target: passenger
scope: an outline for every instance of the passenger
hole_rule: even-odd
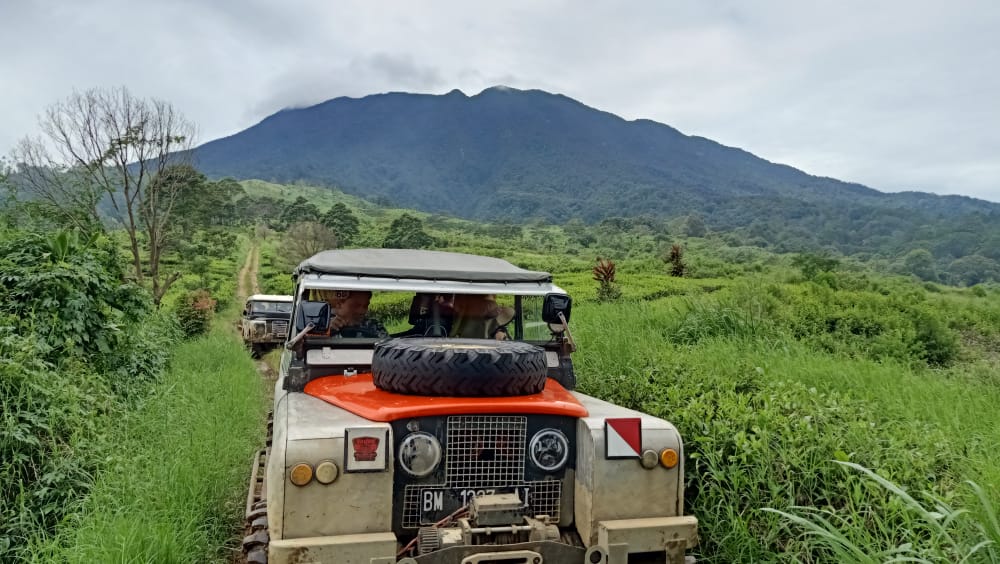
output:
[[[506,326],[514,319],[514,311],[511,307],[500,306],[496,301],[496,296],[491,294],[485,295],[456,295],[454,301],[454,308],[456,316],[450,336],[464,338],[505,340],[509,338]]]
[[[453,306],[454,296],[450,294],[417,293],[411,303],[408,320],[413,327],[405,331],[392,334],[393,337],[448,337],[455,314]]]
[[[328,302],[332,308],[330,326],[330,334],[350,338],[379,338],[389,336],[381,321],[367,316],[372,294],[370,291],[356,291],[334,290],[332,291],[317,291],[317,297]]]

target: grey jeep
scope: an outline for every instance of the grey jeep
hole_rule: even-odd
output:
[[[292,296],[282,295],[254,294],[247,298],[240,322],[240,327],[243,340],[255,357],[284,344],[288,336],[288,330],[293,303]]]

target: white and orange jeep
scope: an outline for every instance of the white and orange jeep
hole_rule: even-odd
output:
[[[577,393],[571,356],[574,346],[568,326],[572,302],[547,273],[525,270],[495,258],[435,251],[366,249],[323,251],[296,268],[292,323],[275,390],[271,441],[256,457],[247,506],[248,533],[243,548],[249,563],[432,564],[525,563],[624,564],[636,558],[678,564],[697,540],[697,519],[683,514],[683,450],[680,434],[669,422]],[[327,297],[372,292],[376,306],[396,291],[395,303],[411,302],[408,313],[397,307],[399,319],[366,320],[351,327],[338,323]],[[456,331],[470,311],[457,308],[460,299],[472,295],[496,305],[485,314],[505,330],[473,339]],[[388,337],[382,325],[398,331]]]

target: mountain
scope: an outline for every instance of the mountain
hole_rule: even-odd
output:
[[[393,93],[356,98],[338,98],[307,108],[283,110],[239,133],[196,148],[197,166],[210,177],[256,178],[280,182],[302,181],[330,186],[372,199],[389,200],[397,205],[479,219],[519,221],[532,218],[561,222],[577,217],[589,223],[616,216],[676,217],[698,213],[709,229],[734,230],[768,243],[795,238],[803,248],[835,247],[845,252],[902,252],[918,244],[931,247],[942,232],[985,229],[974,243],[935,257],[952,259],[979,252],[1000,222],[1000,205],[965,197],[914,193],[886,194],[861,185],[810,175],[702,137],[688,136],[667,125],[644,119],[628,121],[558,94],[494,87],[470,97],[457,90],[441,95]]]

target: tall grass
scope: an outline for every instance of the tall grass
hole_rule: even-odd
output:
[[[814,506],[855,517],[844,525],[847,538],[864,538],[861,547],[900,546],[914,529],[914,519],[903,505],[883,490],[847,481],[832,459],[865,465],[910,491],[929,491],[956,507],[979,507],[977,496],[962,484],[964,480],[981,480],[984,499],[997,500],[997,448],[1000,443],[1000,412],[990,407],[1000,403],[1000,392],[987,381],[966,376],[967,366],[930,370],[909,363],[817,352],[810,340],[800,340],[774,322],[767,303],[747,306],[748,301],[713,295],[702,297],[676,296],[649,302],[624,302],[606,305],[581,304],[574,312],[573,330],[580,349],[574,357],[581,391],[671,420],[685,440],[687,512],[698,516],[701,535],[700,560],[715,562],[795,560],[834,561],[827,553],[784,525],[783,516],[761,510],[766,507]],[[874,519],[881,524],[878,530],[867,530]]]
[[[262,444],[264,431],[264,386],[245,350],[222,322],[217,329],[203,337],[179,346],[169,372],[151,398],[139,410],[126,414],[109,436],[118,447],[97,478],[92,493],[80,511],[70,517],[54,540],[40,542],[32,548],[29,561],[80,563],[100,562],[137,563],[205,562],[230,560],[223,548],[238,535],[250,456]]]
[[[982,488],[973,482],[967,482],[978,503],[978,513],[956,508],[938,496],[926,495],[926,501],[921,502],[896,484],[857,464],[834,461],[863,474],[868,481],[882,488],[901,504],[908,519],[906,533],[902,538],[894,539],[889,530],[891,526],[879,512],[839,511],[823,508],[795,506],[788,511],[767,508],[763,510],[783,516],[792,528],[801,531],[802,540],[814,549],[814,553],[824,560],[828,559],[843,563],[874,564],[882,562],[979,562],[1000,563],[1000,523],[992,502]]]

